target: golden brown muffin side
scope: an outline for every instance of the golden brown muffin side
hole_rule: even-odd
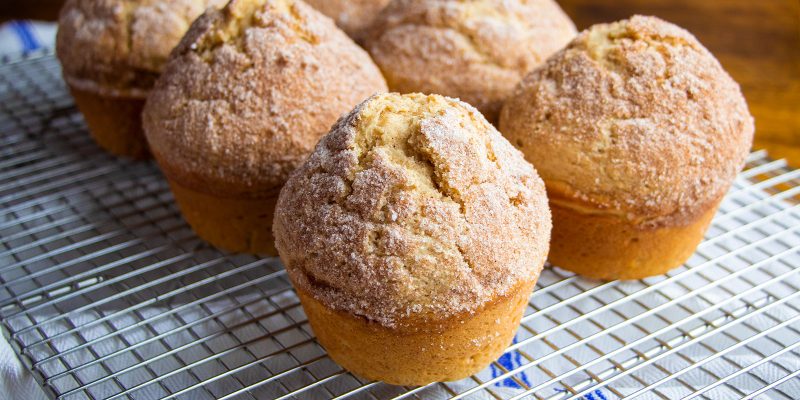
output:
[[[272,223],[274,216],[274,209],[278,196],[278,191],[253,198],[220,197],[207,194],[203,191],[187,187],[176,181],[168,179],[170,188],[184,218],[196,234],[216,247],[231,252],[277,256],[272,229]]]
[[[114,155],[136,159],[145,159],[151,157],[141,125],[141,114],[146,100],[140,98],[121,96],[100,96],[95,93],[78,89],[70,85],[69,89],[76,105],[83,115],[91,135],[97,144]]]
[[[386,90],[384,79],[367,54],[328,19],[303,2],[286,0],[234,0],[221,10],[210,10],[196,21],[174,52],[162,76],[148,99],[143,118],[145,130],[153,152],[164,172],[170,179],[192,189],[223,197],[261,197],[280,187],[287,178],[339,116],[370,95]]]
[[[525,78],[506,103],[500,119],[500,129],[537,167],[547,184],[550,197],[580,213],[605,213],[648,227],[692,224],[722,196],[744,163],[752,142],[754,125],[739,87],[709,52],[687,31],[656,18],[636,16],[629,20],[595,26],[581,33],[570,44]]]
[[[352,37],[357,37],[362,30],[368,27],[381,10],[391,1],[389,0],[306,0],[307,3],[327,16],[333,19],[340,28]]]
[[[654,228],[612,214],[596,213],[587,214],[576,210],[570,205],[562,205],[551,202],[553,229],[549,261],[553,264],[589,278],[607,280],[621,279],[626,280],[641,279],[651,276],[663,274],[683,264],[695,251],[718,208],[720,198],[714,202],[701,208],[697,217],[684,223]]]
[[[390,328],[436,326],[456,316],[470,315],[523,282],[535,282],[547,255],[551,224],[544,186],[532,166],[470,105],[440,96],[384,94],[372,97],[338,122],[281,190],[274,223],[276,246],[294,284],[328,307],[357,316]]]
[[[77,89],[102,95],[144,98],[156,80],[171,51],[178,43],[194,19],[211,6],[221,6],[225,0],[174,0],[170,1],[148,0],[68,0],[61,9],[56,45],[56,50],[63,68],[63,73],[68,84]]]
[[[393,329],[346,312],[331,309],[300,288],[297,292],[315,335],[333,360],[345,368],[371,380],[378,380],[397,385],[424,385],[432,382],[458,380],[479,372],[502,354],[511,343],[527,304],[534,282],[527,282],[509,290],[506,296],[496,298],[471,315],[454,317],[441,330],[431,330],[422,325],[407,329]]]
[[[404,93],[413,92],[436,93],[458,98],[478,108],[491,122],[495,122],[503,102],[524,75],[570,41],[577,34],[574,25],[553,0],[487,0],[465,1],[431,0],[397,0],[392,2],[381,12],[372,25],[363,35],[366,47],[386,77],[390,89]]]

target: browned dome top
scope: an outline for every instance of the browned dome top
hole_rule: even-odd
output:
[[[474,108],[462,102],[440,96],[384,94],[370,98],[340,120],[283,188],[276,209],[275,223],[276,245],[295,284],[328,306],[394,327],[421,319],[440,322],[457,315],[471,313],[537,279],[548,252],[551,223],[544,186],[533,167]]]
[[[578,35],[569,45],[524,79],[506,104],[501,116],[500,129],[534,163],[546,182],[551,197],[567,199],[652,224],[694,216],[719,199],[742,166],[750,148],[754,130],[753,121],[739,87],[711,54],[689,32],[657,18],[636,16],[617,23],[596,25]]]

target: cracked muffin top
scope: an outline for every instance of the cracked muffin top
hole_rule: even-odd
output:
[[[223,196],[260,196],[275,192],[313,148],[319,138],[327,132],[338,117],[374,93],[386,91],[385,81],[369,56],[327,18],[301,1],[285,0],[234,0],[220,10],[210,10],[198,19],[172,54],[164,72],[149,97],[144,111],[143,124],[152,151],[167,177],[196,190]]]
[[[490,122],[495,122],[503,102],[523,76],[569,42],[577,34],[573,23],[553,0],[394,0],[383,10],[364,34],[365,46],[383,72],[391,90],[404,93],[411,92],[435,93],[458,98],[478,108]]]
[[[405,326],[421,320],[435,323],[476,311],[537,278],[549,249],[551,220],[543,183],[530,163],[474,108],[460,101],[436,95],[388,93],[371,97],[342,119],[324,136],[308,160],[293,174],[281,192],[276,209],[274,225],[276,246],[295,285],[330,307],[391,327]]]
[[[743,166],[752,142],[754,123],[738,85],[708,50],[690,33],[674,25],[654,17],[637,16],[620,22],[596,25],[578,35],[573,42],[524,79],[504,107],[499,128],[536,166],[546,183],[551,200],[590,212],[617,214],[627,219],[651,226],[691,221],[718,201]]]
[[[144,98],[160,73],[171,51],[179,42],[193,21],[209,7],[220,7],[226,0],[67,0],[60,13],[56,47],[66,81],[71,85],[80,89],[108,95],[120,95]]]

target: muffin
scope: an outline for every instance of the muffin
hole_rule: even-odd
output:
[[[533,167],[474,108],[462,102],[437,95],[393,94],[373,96],[340,120],[320,142],[308,160],[292,175],[279,196],[274,223],[276,246],[319,342],[338,364],[366,378],[402,385],[415,385],[461,379],[481,370],[500,355],[511,341],[547,255],[551,224],[544,186]]]
[[[180,40],[194,19],[208,7],[222,5],[224,0],[185,0],[169,1],[147,0],[67,0],[60,13],[56,50],[62,66],[64,78],[78,108],[84,116],[91,135],[100,146],[113,154],[135,158],[149,157],[141,125],[141,112],[147,95],[161,71],[171,50]]]
[[[301,1],[285,0],[234,0],[220,10],[209,10],[197,20],[172,54],[163,73],[150,94],[143,115],[144,128],[153,154],[167,179],[183,215],[198,235],[217,247],[235,252],[275,254],[271,225],[276,198],[285,180],[312,150],[317,141],[341,115],[374,93],[386,91],[385,81],[369,56],[327,18]]]
[[[484,0],[462,1],[436,0],[395,0],[384,9],[364,35],[364,44],[384,74],[391,90],[405,93],[410,92],[436,93],[461,99],[476,107],[490,122],[495,123],[503,102],[512,92],[523,76],[569,42],[577,34],[574,25],[553,0]]]
[[[378,13],[388,4],[390,0],[306,0],[306,2],[327,16],[333,19],[339,27],[352,37],[356,37],[360,32],[370,24]]]
[[[526,76],[504,106],[500,120],[500,131],[536,165],[547,186],[554,226],[550,262],[588,277],[603,279],[638,279],[663,273],[683,263],[695,250],[729,186],[744,164],[752,142],[754,123],[738,85],[723,69],[717,60],[687,31],[657,18],[636,16],[628,20],[589,28],[537,70]]]

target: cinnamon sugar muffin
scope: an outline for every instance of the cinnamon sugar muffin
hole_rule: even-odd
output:
[[[306,0],[306,2],[324,14],[333,19],[339,27],[352,37],[356,37],[359,33],[370,24],[378,13],[388,4],[390,0]]]
[[[617,23],[597,25],[581,33],[570,45],[524,79],[505,105],[500,120],[500,130],[536,165],[547,185],[554,222],[553,240],[550,260],[557,265],[590,277],[604,279],[636,279],[663,273],[683,263],[692,254],[737,172],[742,168],[752,142],[754,124],[739,87],[717,61],[689,32],[657,18],[637,16]]]
[[[577,34],[574,25],[553,0],[480,0],[462,1],[440,0],[395,0],[384,9],[364,35],[365,46],[383,72],[392,91],[434,93],[460,98],[479,109],[491,123],[495,123],[503,102],[523,76],[569,42]]]
[[[169,1],[147,0],[68,0],[61,9],[56,45],[57,54],[62,64],[63,75],[79,109],[83,113],[91,134],[99,145],[114,154],[136,158],[148,157],[147,147],[141,126],[141,113],[146,96],[160,73],[170,52],[179,41],[195,18],[210,6],[221,6],[225,0],[183,0]]]
[[[385,94],[370,98],[340,120],[284,186],[277,204],[274,226],[277,247],[318,340],[337,363],[362,376],[394,384],[411,385],[461,379],[482,369],[499,356],[511,341],[547,255],[551,223],[544,186],[533,167],[471,105],[440,96]]]
[[[172,54],[164,72],[151,93],[144,111],[144,126],[151,150],[168,180],[183,214],[198,235],[220,248],[238,252],[275,254],[271,225],[275,200],[283,183],[340,115],[373,93],[386,91],[385,82],[368,55],[328,19],[301,1],[285,0],[234,0],[221,10],[210,10],[198,19]]]

